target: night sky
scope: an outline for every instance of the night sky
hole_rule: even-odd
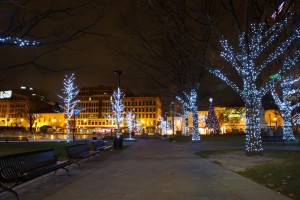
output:
[[[96,25],[89,30],[92,34],[86,35],[64,45],[64,47],[51,54],[45,56],[38,60],[40,66],[55,70],[80,68],[75,70],[66,70],[58,72],[49,72],[31,64],[4,71],[3,68],[20,63],[27,62],[42,52],[49,50],[49,46],[33,47],[0,46],[1,56],[1,62],[0,83],[2,89],[9,89],[18,88],[22,85],[31,87],[50,97],[51,100],[56,100],[61,91],[65,74],[75,73],[76,79],[76,85],[80,87],[104,85],[118,85],[117,75],[113,74],[113,70],[122,70],[121,81],[121,86],[128,88],[138,95],[141,94],[154,94],[160,91],[153,83],[153,79],[137,68],[127,60],[119,56],[114,49],[118,48],[118,40],[121,39],[126,41],[128,36],[125,35],[120,20],[121,13],[125,13],[130,10],[130,0],[114,0],[110,1],[106,1],[105,8],[100,5],[92,10],[99,14],[103,11],[103,16]],[[209,105],[208,100],[211,96],[215,99],[215,103],[221,105],[241,105],[241,101],[240,97],[221,81],[206,72],[200,83],[200,105]],[[68,21],[66,26],[57,19],[51,21],[49,26],[43,26],[39,29],[44,33],[50,33],[68,27],[76,27],[86,19],[93,18],[92,15],[85,15],[70,22]],[[55,45],[50,45],[53,49]]]

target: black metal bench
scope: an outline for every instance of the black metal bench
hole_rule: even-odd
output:
[[[28,138],[23,136],[19,137],[0,137],[0,141],[6,141],[6,143],[10,141],[24,141],[28,142]]]
[[[261,137],[263,142],[280,142],[284,143],[285,142],[282,137],[283,136],[272,136],[262,135]]]
[[[69,172],[66,167],[72,163],[71,161],[58,161],[57,155],[55,153],[54,149],[45,149],[41,150],[14,154],[2,156],[0,156],[0,187],[5,191],[11,192],[15,195],[18,200],[19,198],[17,192],[13,190],[14,187],[25,182],[46,174],[51,172],[55,172],[59,169],[63,169],[67,171],[69,176]]]
[[[96,141],[92,141],[92,146],[94,151],[108,150],[112,148],[112,146],[110,145],[106,145],[104,141],[102,140],[98,140]]]
[[[86,159],[93,156],[93,157],[97,157],[97,154],[101,151],[90,151],[88,144],[89,143],[80,143],[82,144],[77,144],[69,145],[65,146],[67,154],[69,158],[73,163],[78,165],[79,168],[81,168],[80,164],[78,162],[81,160]]]

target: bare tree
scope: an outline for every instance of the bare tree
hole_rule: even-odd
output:
[[[24,61],[16,62],[11,62],[8,64],[2,64],[0,70],[10,70],[26,66],[32,66],[45,73],[52,73],[70,69],[75,69],[79,66],[60,67],[62,66],[47,66],[43,61],[44,58],[60,50],[68,49],[68,44],[72,44],[72,42],[88,34],[93,35],[102,35],[92,30],[101,19],[103,15],[104,1],[89,0],[79,1],[67,1],[53,0],[49,1],[29,0],[15,0],[13,1],[4,1],[0,2],[1,10],[0,23],[1,21],[0,34],[0,39],[10,38],[31,41],[38,41],[34,44],[39,47],[28,47],[25,49],[21,49],[28,53],[34,48],[39,48],[39,53],[33,53],[27,57]],[[6,40],[7,41],[0,44],[2,46],[13,46],[16,44],[12,41]]]
[[[230,15],[237,34],[235,38],[239,39],[237,43],[231,43],[222,36],[220,40],[223,50],[220,55],[229,63],[231,68],[235,70],[233,74],[231,69],[229,73],[223,69],[210,68],[209,71],[225,82],[243,98],[246,108],[246,152],[248,155],[259,154],[263,151],[260,133],[260,120],[261,102],[262,98],[270,88],[274,80],[263,81],[260,77],[262,71],[267,70],[270,65],[277,59],[281,60],[281,64],[278,70],[278,79],[282,79],[288,70],[297,65],[299,61],[300,51],[296,50],[283,59],[281,56],[296,40],[300,34],[297,30],[293,30],[292,34],[282,42],[278,43],[274,42],[287,27],[287,25],[295,15],[290,16],[287,11],[287,17],[284,17],[282,21],[276,22],[268,22],[269,17],[273,12],[278,13],[278,10],[268,10],[267,1],[242,1],[243,5],[241,5],[243,16],[239,15],[232,0],[224,1],[224,6]],[[261,10],[254,10],[261,6],[266,6]],[[237,77],[241,80],[242,84],[236,81]]]
[[[159,91],[170,97],[174,100],[176,95],[185,102],[193,102],[193,110],[197,112],[199,83],[204,73],[204,68],[207,58],[207,51],[212,34],[212,30],[205,20],[198,14],[199,10],[190,9],[195,6],[195,2],[191,1],[181,0],[169,1],[157,0],[155,1],[145,1],[146,8],[139,4],[140,7],[133,9],[131,18],[122,16],[126,33],[132,37],[134,47],[131,42],[130,50],[137,49],[138,53],[133,53],[128,49],[122,49],[119,53],[130,61],[142,71],[148,75],[152,81],[157,86]],[[219,2],[215,1],[198,1],[196,6],[206,6],[203,14],[211,19],[211,25],[217,24],[219,18],[218,11]],[[193,118],[195,135],[199,135],[197,124],[198,120],[198,113],[193,113]],[[193,96],[185,95],[193,92]],[[139,16],[140,12],[142,12],[143,17]]]

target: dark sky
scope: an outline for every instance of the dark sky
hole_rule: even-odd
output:
[[[151,93],[155,92],[151,78],[144,74],[138,69],[126,60],[117,55],[112,48],[117,46],[115,38],[120,38],[124,34],[121,29],[119,19],[119,11],[124,12],[128,5],[126,0],[119,1],[113,0],[106,4],[103,17],[99,22],[91,31],[103,34],[103,36],[95,35],[85,36],[69,44],[64,48],[48,56],[44,57],[38,61],[41,65],[53,69],[64,69],[78,67],[82,67],[79,69],[55,73],[41,72],[40,68],[30,65],[19,67],[15,69],[2,71],[0,72],[1,82],[1,88],[6,89],[18,88],[22,85],[34,88],[44,93],[52,99],[56,99],[58,94],[61,94],[61,90],[63,86],[63,79],[66,74],[75,73],[76,79],[76,85],[80,87],[104,85],[117,85],[117,76],[112,72],[118,69],[122,70],[121,81],[121,85],[131,90],[137,94]],[[221,81],[207,73],[200,85],[200,99],[204,105],[208,104],[209,97],[214,97],[216,103],[232,105],[241,101],[239,97]],[[18,47],[0,46],[1,58],[1,63],[3,67],[24,62],[44,51],[48,47]]]

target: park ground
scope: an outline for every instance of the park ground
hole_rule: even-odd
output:
[[[224,136],[203,136],[201,142],[197,143],[191,142],[189,137],[176,137],[169,142],[175,145],[184,145],[198,155],[206,159],[232,171],[248,178],[277,192],[289,197],[292,199],[300,199],[300,193],[299,189],[300,179],[300,147],[298,141],[286,143],[264,143],[264,148],[265,148],[263,156],[254,156],[250,157],[245,155],[244,148],[244,135],[228,135]],[[56,152],[62,154],[60,157],[61,160],[67,159],[65,153],[65,147],[66,143],[62,142],[17,142],[15,143],[0,143],[0,149],[1,155],[45,148],[54,148]],[[117,151],[110,152],[106,154],[113,154],[120,153]],[[126,147],[122,151],[126,151]]]

